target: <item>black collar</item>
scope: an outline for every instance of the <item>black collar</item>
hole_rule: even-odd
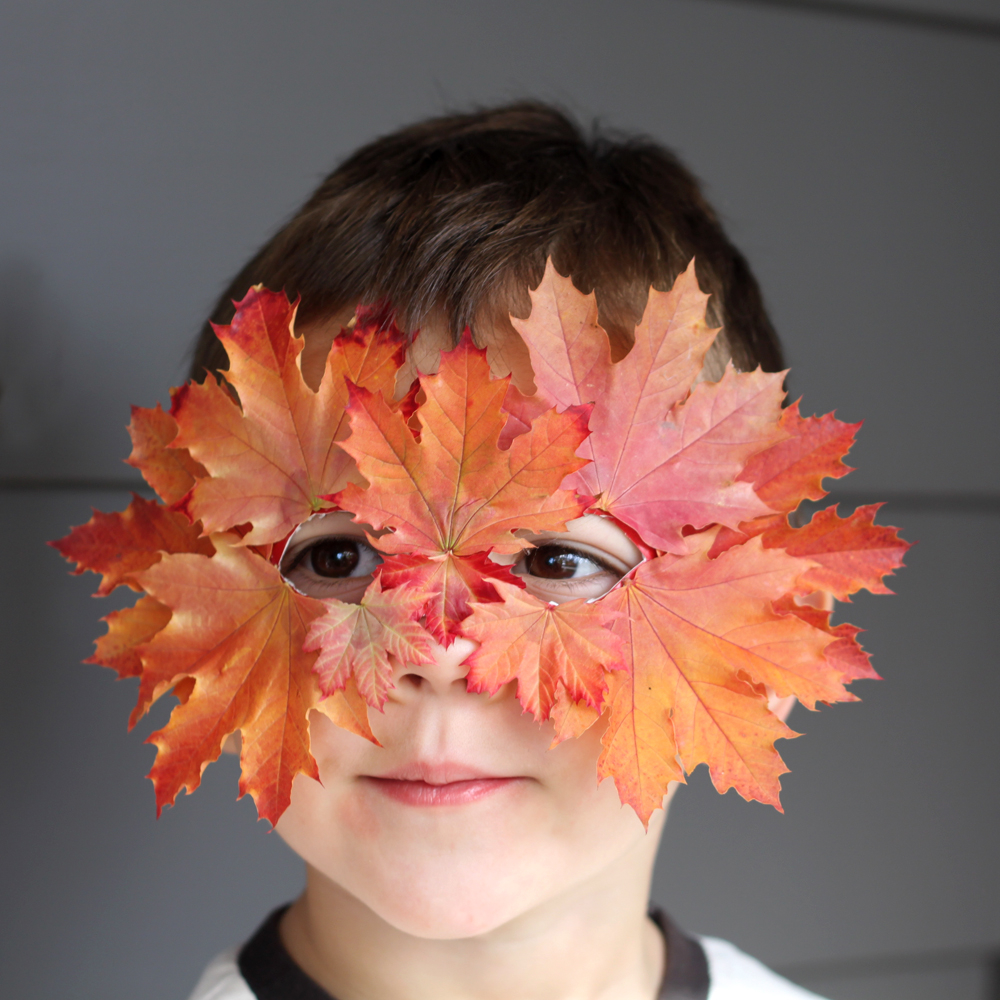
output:
[[[279,938],[279,921],[288,907],[284,906],[274,911],[239,952],[238,963],[240,973],[258,1000],[335,1000],[295,964]],[[661,909],[651,909],[650,916],[664,934],[668,958],[667,971],[656,1000],[706,1000],[709,988],[709,973],[705,952],[698,941],[685,935]]]

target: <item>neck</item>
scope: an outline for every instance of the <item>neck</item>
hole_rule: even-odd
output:
[[[666,962],[661,934],[647,917],[648,896],[657,837],[650,837],[595,876],[487,933],[456,940],[425,939],[403,932],[384,921],[367,906],[313,868],[308,868],[306,889],[284,917],[281,928],[282,941],[299,967],[339,1000],[472,1000],[611,1000],[655,1000]]]

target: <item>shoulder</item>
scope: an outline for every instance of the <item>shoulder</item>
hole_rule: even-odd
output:
[[[188,1000],[256,1000],[240,972],[237,963],[237,949],[230,949],[216,957],[205,970]]]
[[[703,936],[700,940],[708,961],[711,986],[707,1000],[822,1000],[817,995],[794,984],[773,972],[761,963],[724,940]]]

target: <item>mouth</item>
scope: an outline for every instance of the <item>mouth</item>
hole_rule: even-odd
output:
[[[419,780],[394,779],[366,777],[364,781],[385,796],[406,805],[427,807],[464,805],[487,797],[524,780],[520,778],[481,778],[434,784]]]
[[[416,764],[382,776],[364,776],[360,780],[381,794],[401,804],[419,807],[454,806],[468,804],[490,796],[528,779],[522,777],[494,776],[477,772],[473,769],[451,764],[433,765]]]

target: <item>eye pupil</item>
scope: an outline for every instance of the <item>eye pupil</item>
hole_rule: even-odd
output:
[[[349,577],[356,568],[360,560],[359,546],[356,542],[346,539],[331,539],[316,544],[310,549],[309,554],[312,570],[319,576],[329,578],[340,578]]]
[[[528,560],[527,571],[533,576],[549,579],[568,579],[574,577],[579,567],[580,555],[560,546],[552,545],[544,545],[532,551]]]

